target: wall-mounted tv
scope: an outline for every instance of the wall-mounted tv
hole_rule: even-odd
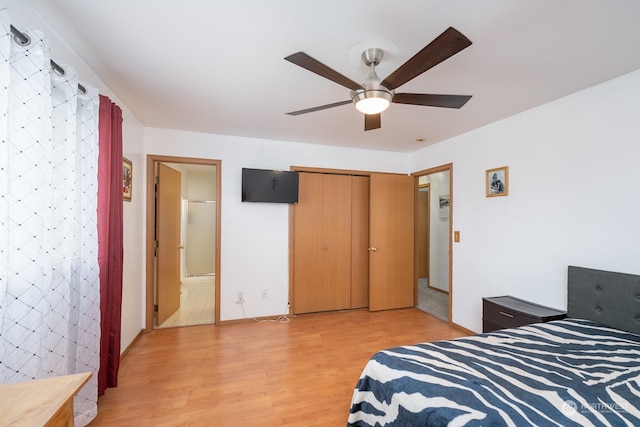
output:
[[[249,202],[290,203],[298,203],[298,198],[299,176],[297,171],[286,171],[244,168],[242,168],[242,202]]]

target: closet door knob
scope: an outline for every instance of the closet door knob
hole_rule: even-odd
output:
[[[377,250],[377,248],[375,247],[370,247],[367,249],[371,252],[376,252]]]

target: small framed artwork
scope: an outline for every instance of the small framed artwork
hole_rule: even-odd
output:
[[[440,195],[439,198],[439,219],[445,221],[449,219],[450,201],[450,197],[447,193],[447,195]]]
[[[123,200],[131,202],[132,192],[132,161],[124,157],[123,156],[122,176],[123,188]]]
[[[486,197],[507,196],[509,191],[509,187],[508,166],[498,168],[490,169],[486,171]]]

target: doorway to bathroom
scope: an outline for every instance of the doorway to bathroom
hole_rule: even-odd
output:
[[[215,324],[219,322],[220,200],[220,161],[214,160],[149,155],[148,159],[147,236],[147,329],[187,326],[205,324]]]

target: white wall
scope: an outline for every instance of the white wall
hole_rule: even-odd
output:
[[[461,231],[461,242],[453,244],[453,322],[475,331],[481,331],[481,297],[508,294],[562,309],[566,308],[566,278],[568,265],[640,274],[640,120],[640,70],[455,138],[423,149],[411,156],[412,170],[416,171],[453,162],[453,229]],[[485,198],[485,170],[509,165],[509,196]]]
[[[404,154],[265,140],[159,129],[146,128],[145,133],[146,154],[189,157],[221,160],[221,193],[219,199],[221,206],[221,269],[220,273],[221,291],[221,320],[277,315],[285,312],[289,295],[289,206],[285,204],[255,203],[242,203],[240,199],[241,191],[241,169],[245,167],[288,170],[292,165],[301,166],[406,173],[409,169],[409,156]],[[243,292],[245,312],[235,303],[238,292]],[[265,288],[268,292],[268,299],[262,299],[262,292]]]
[[[133,185],[132,202],[124,203],[124,262],[123,285],[122,324],[121,346],[123,350],[127,347],[141,330],[144,320],[144,311],[140,309],[144,303],[144,289],[141,285],[144,275],[143,255],[144,243],[143,236],[140,232],[143,228],[142,219],[143,200],[142,161],[143,126],[139,121],[95,73],[70,49],[65,41],[57,37],[57,31],[41,19],[40,15],[22,0],[0,0],[0,8],[7,8],[14,26],[19,29],[37,29],[42,30],[50,45],[52,59],[59,64],[67,64],[75,69],[81,82],[94,86],[100,93],[109,97],[123,109],[123,155],[133,161]]]

